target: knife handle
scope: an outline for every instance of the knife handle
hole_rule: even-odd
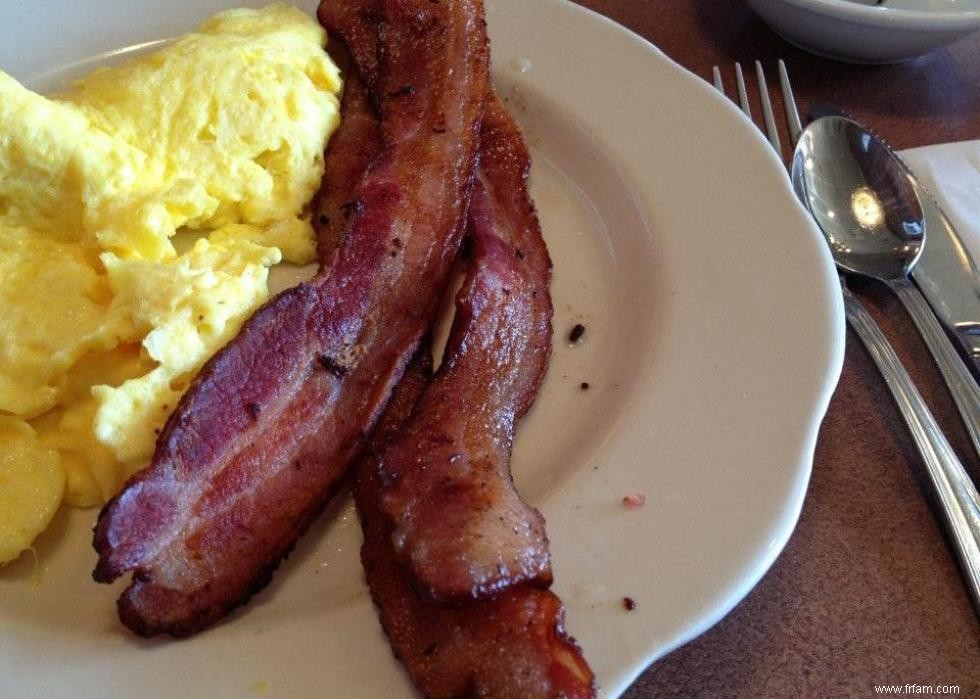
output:
[[[980,270],[957,230],[931,194],[909,171],[911,180],[922,204],[927,233],[926,246],[911,272],[912,277],[935,314],[945,328],[961,345],[975,370],[974,375],[980,375],[980,280]]]
[[[872,317],[842,283],[843,294],[847,319],[866,347],[885,380],[908,427],[924,462],[956,549],[967,586],[976,610],[980,615],[980,496],[894,351]]]
[[[972,441],[976,453],[980,456],[980,387],[959,355],[920,292],[909,279],[890,280],[889,285],[899,298],[913,320],[930,351],[941,373],[958,409]]]

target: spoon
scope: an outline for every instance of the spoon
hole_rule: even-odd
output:
[[[972,373],[977,376],[980,371],[980,273],[977,262],[966,248],[962,237],[936,201],[909,169],[907,174],[920,200],[928,234],[928,243],[912,271],[914,282],[922,292],[948,335],[958,342],[961,353],[966,359]],[[810,104],[809,111],[812,119],[828,116],[852,117],[834,105],[826,102],[816,102]]]
[[[888,285],[904,305],[926,343],[953,397],[978,455],[980,451],[980,388],[909,275],[923,248],[926,232],[920,200],[903,164],[886,145],[854,121],[839,116],[828,116],[811,122],[798,141],[793,157],[792,180],[798,195],[814,217],[830,245],[835,262],[842,270],[878,280]]]

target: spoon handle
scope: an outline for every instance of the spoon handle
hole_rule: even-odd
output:
[[[980,496],[893,350],[873,319],[846,287],[842,284],[847,319],[865,345],[885,380],[921,454],[959,557],[968,588],[976,608],[980,614]]]
[[[919,290],[911,281],[906,278],[888,282],[910,315],[927,345],[948,387],[970,436],[976,452],[980,456],[980,387],[957,352]]]

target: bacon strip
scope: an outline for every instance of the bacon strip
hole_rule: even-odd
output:
[[[313,225],[317,232],[317,250],[322,269],[328,267],[345,234],[348,220],[356,204],[353,199],[353,189],[363,176],[367,166],[375,160],[382,148],[378,117],[371,106],[368,90],[361,80],[356,70],[346,76],[341,107],[341,126],[329,141],[325,155],[325,167],[320,189],[313,204]]]
[[[512,387],[513,415],[523,415],[535,396],[550,350],[550,263],[526,189],[528,154],[515,124],[494,97],[488,109],[481,136],[481,167],[470,210],[471,233],[474,239],[474,258],[467,283],[459,296],[459,309],[439,386],[429,387],[428,353],[422,350],[398,388],[373,436],[369,453],[358,469],[355,493],[364,532],[362,560],[370,589],[396,656],[402,661],[415,685],[427,696],[568,697],[594,697],[594,677],[575,642],[564,632],[562,603],[554,594],[525,585],[512,586],[493,600],[451,607],[419,597],[415,581],[400,564],[392,545],[393,529],[380,510],[381,484],[379,467],[384,449],[402,431],[422,394],[437,406],[440,392],[451,398],[453,389],[468,389],[459,379],[473,369],[474,356],[465,354],[465,336],[481,336],[483,301],[492,301],[494,285],[515,268],[512,258],[526,260],[523,271],[530,280],[532,302],[524,311],[537,319],[535,336],[538,353],[530,353],[510,369],[516,379]],[[354,45],[355,62],[361,65],[372,56],[373,35],[359,22],[370,15],[371,0],[354,0],[344,3],[322,3],[317,14],[330,31]],[[533,512],[532,521],[540,525],[540,516]],[[456,373],[451,382],[445,376]]]
[[[511,256],[525,260],[523,272],[530,281],[532,303],[523,310],[538,320],[529,334],[538,350],[512,365],[511,408],[515,417],[526,412],[537,391],[550,349],[550,301],[547,290],[551,266],[526,189],[528,155],[516,126],[494,98],[488,110],[481,137],[481,172],[471,204],[470,221],[475,250],[469,278],[458,299],[459,309],[442,374],[436,387],[429,387],[428,352],[422,351],[404,378],[372,438],[372,445],[358,470],[355,493],[364,532],[362,560],[370,589],[395,653],[420,691],[430,697],[484,696],[499,697],[594,697],[594,677],[575,642],[564,632],[562,603],[551,593],[525,585],[512,586],[495,599],[453,608],[419,597],[415,581],[400,564],[392,545],[394,531],[379,507],[381,500],[380,466],[384,449],[403,429],[424,392],[429,402],[437,406],[440,393],[451,398],[453,389],[473,390],[459,379],[470,375],[476,355],[466,355],[465,338],[471,333],[476,340],[495,320],[490,312],[488,326],[482,326],[484,301],[492,301],[494,284],[515,271]],[[328,29],[354,45],[354,58],[370,75],[373,35],[362,23],[370,14],[371,0],[351,0],[345,3],[322,3],[318,15]],[[506,460],[498,462],[497,476],[502,475]],[[540,525],[540,517],[534,512],[530,521]],[[519,506],[514,514],[528,514]],[[421,407],[414,415],[427,414]]]
[[[370,590],[396,657],[402,662],[415,686],[427,697],[488,697],[529,699],[562,697],[575,699],[595,696],[594,677],[576,644],[563,628],[564,610],[560,600],[550,592],[525,585],[509,589],[496,599],[454,607],[423,599],[415,593],[411,578],[399,563],[391,544],[392,530],[378,507],[381,493],[377,462],[385,443],[394,437],[408,420],[413,406],[427,386],[426,352],[422,352],[406,373],[372,438],[367,457],[359,464],[354,491],[364,534],[361,556]]]
[[[432,318],[463,230],[488,82],[488,53],[481,1],[386,0],[381,4],[384,27],[378,84],[382,153],[355,190],[347,231],[331,263],[313,280],[285,292],[258,311],[245,325],[237,338],[206,365],[165,427],[150,466],[135,476],[102,511],[93,540],[100,559],[92,576],[107,583],[132,569],[135,580],[118,602],[121,620],[140,635],[188,635],[216,621],[266,583],[274,569],[322,508],[381,411]]]
[[[373,89],[378,81],[380,53],[379,48],[379,35],[382,22],[381,0],[321,0],[318,6],[317,15],[318,20],[330,36],[340,39],[347,48],[356,67],[356,72],[363,83]]]
[[[442,365],[404,432],[385,452],[381,461],[382,510],[392,524],[396,553],[414,577],[418,587],[435,600],[486,599],[515,584],[530,582],[545,587],[551,583],[550,555],[542,515],[522,500],[513,485],[509,465],[516,423],[530,407],[546,371],[551,351],[552,307],[549,291],[551,264],[526,184],[530,159],[519,128],[492,94],[481,131],[480,166],[470,205],[469,234],[474,254],[464,284],[457,298],[457,313]]]

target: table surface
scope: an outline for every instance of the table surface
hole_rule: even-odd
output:
[[[749,596],[712,630],[652,665],[625,695],[631,699],[650,696],[874,696],[874,685],[957,685],[961,696],[980,696],[980,628],[930,497],[923,466],[877,371],[855,335],[848,329],[844,371],[819,435],[809,490],[796,531],[775,564]],[[650,40],[678,63],[700,76],[710,76],[713,64],[721,66],[728,86],[733,86],[733,62],[763,61],[774,81],[776,59],[786,59],[800,106],[819,100],[831,101],[871,126],[897,149],[980,137],[980,34],[903,65],[880,67],[846,65],[813,56],[794,48],[771,32],[741,0],[578,0]],[[895,298],[872,284],[853,284],[893,343],[973,478],[980,483],[980,466],[928,353]]]

